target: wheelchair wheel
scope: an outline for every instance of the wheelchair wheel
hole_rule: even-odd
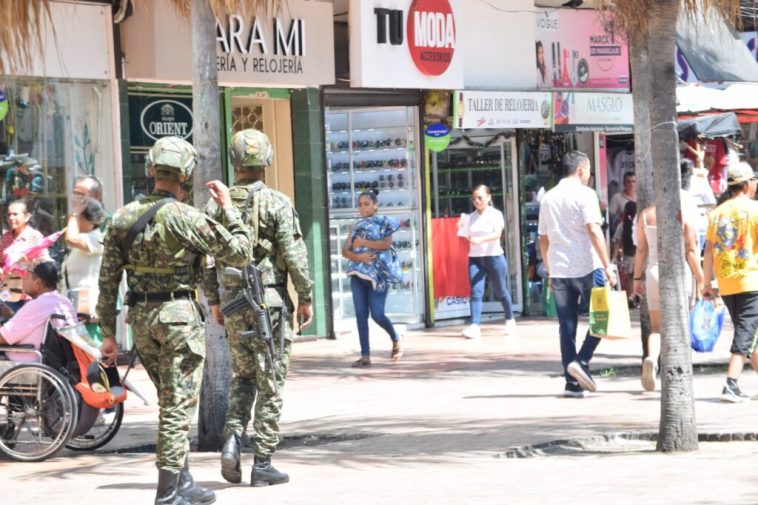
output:
[[[10,369],[0,377],[0,452],[15,460],[28,462],[44,460],[53,456],[63,449],[70,438],[76,425],[77,417],[77,407],[73,389],[65,378],[46,365],[35,363],[25,363]]]
[[[69,441],[66,447],[73,450],[81,451],[98,449],[108,443],[117,433],[121,425],[124,413],[124,407],[123,403],[118,403],[113,406],[113,411],[109,413],[105,409],[101,409],[94,424],[87,433],[79,436],[72,437]],[[91,408],[93,407],[85,406]]]

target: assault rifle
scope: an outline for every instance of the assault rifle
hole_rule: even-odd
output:
[[[251,263],[242,269],[228,267],[224,268],[224,276],[236,279],[241,282],[240,292],[231,300],[221,307],[222,314],[226,317],[234,314],[248,307],[252,308],[255,318],[258,332],[261,338],[266,344],[271,367],[271,376],[277,397],[279,393],[276,374],[276,366],[284,351],[285,328],[287,312],[286,306],[282,307],[279,320],[280,340],[280,351],[276,352],[273,336],[273,330],[269,310],[265,302],[265,293],[260,270]],[[241,337],[247,338],[256,335],[254,330],[240,332]]]

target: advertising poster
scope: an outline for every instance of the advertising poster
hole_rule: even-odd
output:
[[[536,68],[538,88],[567,89],[585,89],[630,91],[628,45],[626,39],[616,26],[612,17],[592,10],[560,10],[546,11],[537,15],[536,40]]]

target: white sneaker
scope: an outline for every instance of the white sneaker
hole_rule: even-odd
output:
[[[515,319],[508,319],[510,320],[506,320],[505,324],[504,333],[506,335],[515,335],[516,331],[516,323]]]
[[[479,325],[475,324],[472,324],[462,332],[462,336],[468,339],[479,339],[481,336],[481,331]]]
[[[643,362],[642,369],[641,378],[641,382],[644,390],[649,391],[655,391],[656,387],[656,362],[653,358],[648,356]]]

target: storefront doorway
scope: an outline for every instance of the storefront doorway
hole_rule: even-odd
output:
[[[491,189],[494,206],[503,213],[505,220],[504,249],[508,265],[508,288],[511,294],[514,311],[523,311],[519,216],[518,205],[519,201],[516,159],[516,141],[513,132],[489,129],[453,130],[450,146],[442,152],[431,154],[432,206],[433,228],[439,232],[432,234],[432,252],[435,264],[459,265],[464,271],[467,267],[467,249],[449,247],[450,243],[460,241],[455,235],[455,223],[462,214],[474,212],[471,196],[472,188],[483,183]],[[458,292],[462,286],[453,286],[435,281],[435,320],[469,317],[470,313],[468,293]],[[484,313],[502,314],[502,306],[495,298],[489,282],[485,294]]]

